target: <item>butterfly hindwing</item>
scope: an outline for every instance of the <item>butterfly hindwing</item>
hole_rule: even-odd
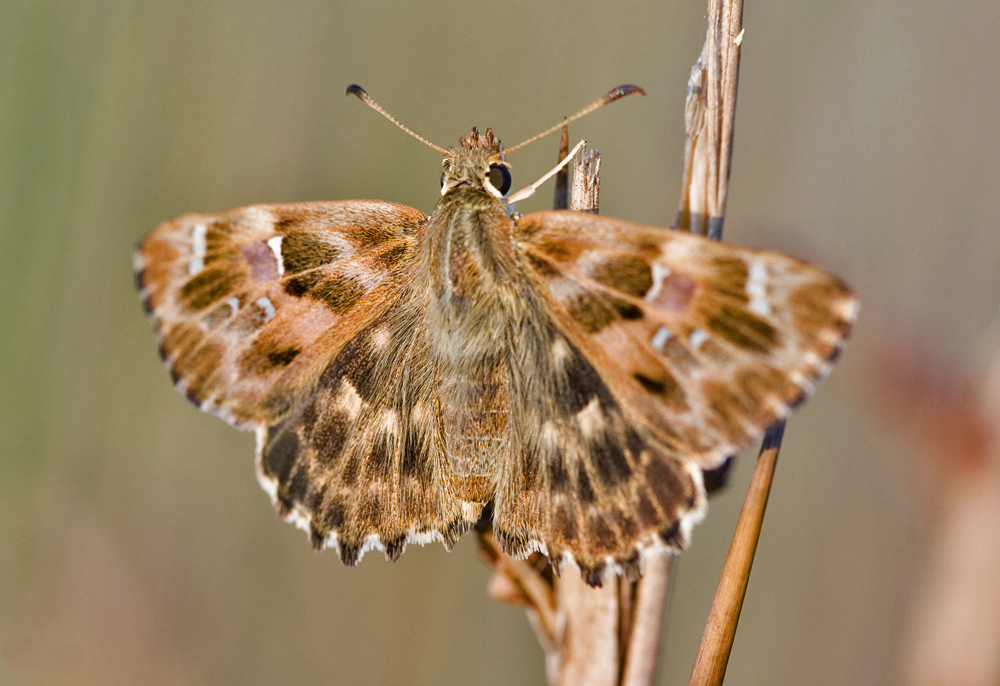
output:
[[[398,558],[407,543],[440,540],[449,548],[478,518],[482,505],[463,504],[459,498],[437,423],[436,392],[439,386],[426,374],[427,340],[397,293],[387,311],[350,339],[323,373],[314,392],[280,423],[258,431],[257,476],[281,515],[308,532],[315,548],[335,547],[346,564],[355,564],[367,549],[382,549],[390,560]]]
[[[556,567],[570,561],[580,568],[588,582],[598,586],[606,569],[635,578],[640,574],[642,555],[667,548],[677,551],[684,546],[692,526],[702,517],[706,503],[700,472],[626,416],[627,409],[614,396],[606,383],[574,344],[536,309],[533,324],[520,327],[521,334],[517,342],[519,373],[513,382],[512,413],[516,430],[510,435],[515,448],[501,465],[493,512],[494,531],[500,544],[510,554],[523,555],[535,548],[544,551]]]
[[[517,226],[521,249],[561,327],[633,416],[662,443],[680,452],[703,468],[712,468],[753,439],[811,392],[829,370],[848,333],[856,312],[856,298],[839,280],[813,266],[790,257],[723,244],[689,234],[572,212],[543,212],[522,217]]]
[[[217,214],[185,216],[159,226],[135,249],[134,262],[141,296],[159,336],[161,352],[178,386],[194,403],[244,429],[280,418],[309,390],[340,346],[386,306],[385,285],[395,277],[413,246],[410,234],[426,215],[406,206],[374,200],[289,205],[259,205]]]

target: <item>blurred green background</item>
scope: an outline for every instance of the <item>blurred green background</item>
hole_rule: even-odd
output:
[[[669,226],[679,199],[685,83],[704,39],[706,2],[342,2],[254,0],[1,0],[0,11],[0,666],[0,684],[542,684],[542,654],[521,610],[489,601],[472,537],[447,554],[440,545],[411,548],[391,566],[374,552],[351,570],[330,553],[315,555],[303,534],[278,519],[253,476],[253,439],[196,410],[172,388],[131,283],[130,248],[150,228],[177,215],[263,202],[380,197],[431,211],[438,194],[439,158],[343,92],[357,82],[406,125],[440,145],[451,146],[473,125],[493,128],[509,147],[621,83],[640,83],[649,94],[620,102],[571,126],[571,139],[586,138],[603,154],[602,214]],[[899,330],[973,369],[1000,299],[1000,136],[997,115],[1000,98],[1000,4],[987,1],[748,1],[726,240],[793,253],[840,274],[860,292],[863,310],[853,341],[830,380],[789,425],[729,673],[731,684],[880,684],[895,680],[910,588],[922,565],[924,531],[911,442],[886,428],[871,400],[871,366],[883,338]],[[662,684],[685,684],[753,463],[748,452],[679,563],[666,639]],[[512,155],[516,188],[534,180],[554,162],[556,139]],[[551,184],[519,209],[544,209],[551,201]]]

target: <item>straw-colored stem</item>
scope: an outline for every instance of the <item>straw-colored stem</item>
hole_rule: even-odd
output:
[[[767,431],[739,519],[690,678],[689,686],[718,686],[723,682],[739,619],[767,503],[784,428],[784,421],[779,421]]]
[[[665,617],[665,612],[675,559],[675,555],[664,555],[650,560],[647,564],[644,575],[636,584],[634,608],[631,614],[630,633],[626,645],[625,662],[620,686],[650,686],[655,683],[658,667],[661,638]]]

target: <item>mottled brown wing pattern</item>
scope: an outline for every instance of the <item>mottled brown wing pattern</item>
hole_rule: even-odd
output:
[[[529,322],[519,327],[511,397],[518,444],[502,467],[495,498],[494,527],[501,545],[514,555],[543,549],[554,563],[573,561],[591,584],[598,584],[606,570],[638,577],[644,557],[664,549],[680,551],[707,507],[701,469],[715,468],[807,396],[826,373],[848,334],[857,309],[855,297],[836,278],[791,257],[730,246],[683,233],[571,212],[543,212],[518,218],[515,233],[535,302],[526,306]]]
[[[500,467],[493,514],[494,531],[504,551],[520,557],[535,549],[545,552],[557,570],[567,562],[578,567],[589,584],[599,585],[608,570],[636,579],[641,572],[643,557],[665,548],[678,551],[685,546],[692,527],[702,518],[706,505],[700,470],[650,434],[641,424],[632,421],[593,365],[540,308],[531,308],[528,322],[519,328],[512,386],[512,413],[517,430],[511,434],[516,446]]]
[[[857,300],[838,279],[793,258],[721,244],[691,235],[570,211],[511,216],[505,197],[489,180],[506,169],[498,139],[473,130],[456,151],[445,151],[441,199],[433,215],[379,200],[255,206],[217,214],[184,216],[155,229],[134,252],[138,288],[177,386],[196,404],[241,428],[257,429],[257,476],[281,515],[307,531],[315,548],[334,547],[348,565],[374,547],[396,560],[408,543],[441,540],[450,547],[491,502],[494,530],[503,549],[516,556],[543,550],[556,566],[575,564],[590,584],[599,584],[608,570],[636,578],[648,554],[683,548],[707,504],[702,470],[714,469],[813,391],[841,348],[856,315]]]
[[[517,225],[519,245],[562,329],[600,375],[631,420],[645,428],[656,441],[703,468],[711,468],[748,443],[815,389],[841,348],[856,315],[857,299],[839,280],[813,266],[787,256],[726,245],[689,234],[569,212],[543,212],[522,217]]]
[[[159,337],[161,353],[177,385],[196,405],[243,429],[277,420],[289,412],[299,398],[308,393],[339,348],[385,308],[392,283],[412,246],[411,232],[427,217],[416,209],[377,200],[253,206],[216,214],[188,215],[162,225],[147,236],[133,253],[139,292]]]
[[[371,548],[382,550],[391,561],[397,559],[408,542],[442,541],[448,548],[478,520],[483,503],[462,503],[456,490],[454,477],[437,426],[436,390],[440,386],[425,362],[428,356],[424,332],[414,325],[418,318],[407,308],[408,298],[397,294],[389,308],[343,346],[320,380],[314,393],[300,404],[286,419],[272,427],[258,429],[258,478],[283,517],[309,533],[314,548],[334,547],[345,564],[353,565]]]

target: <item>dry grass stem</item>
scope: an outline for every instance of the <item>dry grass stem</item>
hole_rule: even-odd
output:
[[[609,579],[602,587],[594,588],[587,585],[575,570],[566,570],[555,582],[557,604],[561,617],[565,617],[566,627],[560,658],[560,670],[557,681],[552,682],[564,686],[616,686],[620,669],[618,636],[619,620],[618,579]]]
[[[556,603],[551,583],[532,560],[520,560],[503,553],[497,545],[490,529],[478,530],[481,556],[495,571],[489,585],[490,596],[497,600],[526,607],[540,642],[547,651],[557,649],[563,632],[556,611]]]
[[[569,202],[569,208],[574,210],[590,212],[595,214],[599,212],[599,194],[600,184],[599,175],[601,162],[599,153],[595,151],[587,152],[585,146],[580,157],[575,163]]]
[[[564,621],[565,631],[560,651],[558,676],[550,681],[561,686],[616,686],[620,671],[620,584],[630,585],[617,579],[610,579],[600,588],[590,588],[575,571],[569,570],[554,581],[558,612]],[[568,207],[573,210],[597,213],[599,208],[600,176],[600,154],[584,149],[580,157],[574,162]]]
[[[717,686],[723,681],[738,623],[767,503],[784,428],[784,421],[772,426],[766,433],[721,577],[691,675],[689,686]]]
[[[634,609],[629,623],[630,635],[622,643],[626,648],[623,672],[621,682],[622,686],[649,686],[655,682],[659,659],[659,652],[668,594],[675,556],[667,555],[650,560],[646,566],[643,577],[635,586]]]
[[[742,34],[742,0],[710,0],[708,8],[709,27],[702,53],[692,69],[685,108],[685,126],[687,137],[681,199],[676,227],[716,239],[720,237],[728,189]]]
[[[569,205],[569,191],[568,189],[569,171],[568,167],[563,167],[555,178],[555,185],[553,210],[568,209]],[[569,147],[568,124],[564,124],[561,133],[560,140],[558,161],[560,162],[568,155]]]
[[[618,682],[621,652],[618,638],[621,624],[618,579],[610,580],[600,589],[589,588],[575,570],[569,570],[556,579],[541,555],[520,561],[501,552],[488,528],[479,531],[481,556],[495,571],[488,588],[492,598],[524,607],[546,654],[547,681],[551,684],[578,684],[582,686],[615,686]],[[573,164],[572,196],[568,198],[570,185],[564,184],[557,188],[555,206],[596,212],[599,202],[599,181],[600,155],[595,151],[585,152]],[[568,139],[565,133],[560,152],[560,161],[567,155]]]

